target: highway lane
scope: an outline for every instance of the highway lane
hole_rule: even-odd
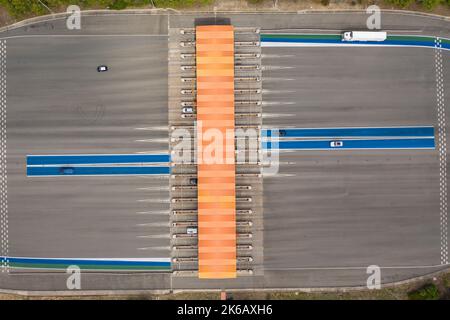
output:
[[[51,35],[55,36],[66,35],[70,36],[79,35],[83,36],[108,35],[136,35],[140,36],[159,35],[168,35],[169,19],[167,14],[160,14],[147,11],[138,13],[121,12],[111,11],[113,12],[104,11],[103,13],[87,12],[82,12],[80,29],[69,30],[66,25],[66,18],[62,16],[54,17],[48,16],[40,17],[41,20],[32,22],[26,21],[24,25],[20,24],[2,28],[2,37],[20,37],[32,35]]]
[[[339,151],[304,151],[281,154],[280,175],[264,179],[265,221],[265,268],[275,268],[367,266],[373,264],[386,266],[407,265],[431,265],[439,263],[439,182],[439,174],[436,151],[397,151]]]
[[[27,177],[26,162],[29,155],[167,153],[167,39],[164,35],[155,37],[62,37],[16,38],[7,40],[8,96],[8,195],[10,256],[65,258],[98,258],[169,257],[168,176],[96,177]],[[109,72],[98,73],[96,69],[99,64],[109,65]]]
[[[223,19],[229,19],[230,23],[236,26],[245,27],[259,27],[264,31],[297,30],[306,30],[319,33],[324,30],[330,31],[355,30],[366,29],[366,23],[368,15],[364,12],[343,12],[335,11],[331,12],[321,11],[315,11],[304,12],[300,11],[299,13],[270,12],[262,13],[241,13],[227,14],[219,13],[215,14],[216,21]],[[386,30],[396,30],[405,33],[420,33],[426,35],[433,35],[448,36],[450,32],[449,22],[441,17],[434,17],[412,14],[389,12],[382,12],[382,28]],[[211,17],[210,13],[196,13],[190,14],[186,13],[182,15],[170,15],[170,28],[193,27],[196,19]]]
[[[25,171],[25,150],[31,150],[35,153],[43,154],[56,152],[54,146],[58,146],[58,152],[61,153],[59,146],[67,144],[69,150],[84,153],[94,153],[93,149],[102,151],[109,150],[118,142],[118,152],[130,153],[143,150],[155,152],[162,148],[158,144],[139,142],[132,147],[125,140],[121,140],[115,132],[124,118],[116,116],[112,118],[110,113],[104,112],[105,116],[89,116],[95,114],[102,114],[101,109],[96,107],[88,108],[96,99],[89,100],[86,92],[99,91],[101,84],[89,79],[86,85],[84,74],[74,70],[76,77],[72,79],[67,73],[55,72],[48,60],[53,59],[52,63],[67,67],[71,63],[78,65],[78,60],[86,63],[92,52],[100,51],[103,56],[119,51],[121,56],[133,57],[125,61],[120,58],[120,63],[134,64],[141,57],[134,49],[136,42],[148,40],[148,44],[143,47],[148,52],[156,52],[158,59],[166,59],[166,52],[159,51],[160,45],[150,45],[151,40],[144,37],[137,41],[132,37],[117,37],[113,36],[107,41],[102,39],[99,44],[94,38],[82,37],[78,41],[86,44],[87,50],[79,51],[75,39],[64,38],[52,39],[33,38],[8,39],[8,51],[11,44],[15,44],[17,53],[24,58],[17,61],[8,59],[8,89],[16,96],[13,100],[15,107],[25,105],[24,109],[20,112],[8,111],[8,128],[10,128],[9,115],[15,121],[14,125],[20,128],[15,130],[12,151],[14,155],[8,157],[9,178],[8,189],[17,208],[17,204],[24,201],[23,208],[33,210],[32,203],[37,203],[42,216],[34,216],[30,213],[10,217],[11,230],[10,234],[21,235],[15,238],[11,237],[11,244],[19,238],[17,246],[12,248],[14,253],[19,249],[30,248],[30,251],[22,250],[26,254],[49,254],[43,250],[47,244],[51,251],[60,256],[66,246],[75,255],[81,252],[93,256],[97,256],[97,251],[116,252],[121,255],[130,252],[136,245],[143,246],[148,244],[149,239],[145,239],[143,244],[130,241],[130,237],[136,236],[135,230],[131,231],[130,227],[119,227],[127,224],[132,225],[138,222],[129,217],[127,212],[111,209],[125,204],[122,198],[128,201],[133,198],[130,190],[134,188],[141,188],[140,179],[132,180],[128,178],[112,178],[121,183],[112,184],[110,177],[108,180],[92,178],[63,178],[52,181],[38,179],[24,189],[20,186],[24,183],[22,175]],[[384,107],[379,113],[360,106],[352,108],[345,108],[345,101],[339,101],[346,98],[338,91],[331,97],[332,92],[318,92],[311,89],[307,90],[318,97],[321,107],[325,102],[330,103],[336,101],[341,106],[343,115],[332,114],[336,118],[328,118],[326,111],[315,114],[313,110],[294,117],[299,119],[292,125],[296,127],[308,123],[308,127],[315,126],[361,125],[365,126],[396,125],[436,125],[436,116],[429,108],[434,92],[433,49],[426,53],[421,51],[405,49],[391,48],[395,54],[384,54],[398,61],[390,62],[379,71],[380,64],[375,67],[363,66],[362,70],[369,70],[373,74],[368,74],[363,77],[359,73],[356,78],[351,75],[351,69],[345,73],[342,80],[339,75],[343,68],[353,64],[350,58],[354,56],[336,52],[332,49],[315,48],[306,50],[304,56],[297,52],[299,61],[307,61],[309,76],[304,80],[315,79],[314,69],[312,64],[329,66],[329,58],[337,62],[326,71],[321,69],[319,77],[326,81],[328,71],[331,75],[331,80],[324,85],[332,84],[344,89],[350,88],[354,97],[352,86],[358,89],[364,89],[364,82],[371,81],[372,76],[377,80],[382,80],[388,85],[375,84],[391,94],[398,81],[402,89],[410,79],[419,79],[416,83],[412,83],[412,90],[406,90],[410,98],[404,101],[398,96],[386,97],[383,93],[377,97],[382,103]],[[229,287],[245,287],[316,286],[357,284],[366,280],[364,272],[356,274],[352,271],[315,272],[309,271],[275,271],[294,265],[302,265],[300,259],[289,255],[296,250],[290,247],[299,244],[288,242],[287,250],[283,245],[282,239],[270,240],[277,236],[278,231],[274,230],[276,220],[272,220],[264,227],[268,229],[265,233],[271,243],[266,243],[267,248],[264,254],[268,254],[267,265],[264,283],[261,278],[251,277],[245,277],[229,283]],[[396,187],[405,188],[403,192],[416,194],[418,190],[406,185],[407,180],[392,183],[389,178],[388,172],[395,170],[386,164],[390,161],[395,160],[396,166],[401,168],[403,173],[418,172],[410,177],[412,182],[421,182],[426,188],[433,183],[432,195],[426,193],[418,198],[425,200],[424,209],[433,213],[433,221],[435,221],[436,199],[435,187],[436,181],[437,159],[432,160],[436,154],[432,155],[428,152],[412,153],[412,161],[403,153],[395,151],[388,160],[379,155],[379,166],[384,172],[374,186],[370,186],[362,169],[358,167],[356,179],[365,191],[378,190],[379,186],[389,183],[389,189],[398,192]],[[340,30],[347,29],[357,29],[365,26],[365,14],[334,13],[330,14],[321,13],[313,14],[271,14],[237,14],[229,15],[233,23],[239,26],[259,26],[264,29],[307,28],[319,29],[324,28]],[[167,35],[167,26],[193,26],[194,17],[202,15],[172,15],[168,20],[166,15],[153,15],[134,17],[129,15],[119,16],[115,14],[110,17],[90,17],[85,20],[82,31],[76,31],[75,34],[128,34],[132,33],[143,34],[162,34]],[[161,279],[151,276],[103,276],[89,275],[89,283],[83,288],[101,289],[106,288],[134,289],[155,289],[168,288],[172,285],[164,275]],[[388,14],[383,17],[383,26],[389,28],[401,28],[405,30],[421,30],[423,34],[439,34],[448,36],[449,30],[448,23],[439,19]],[[319,168],[303,163],[296,165],[288,164],[282,164],[282,172],[305,170],[310,172],[308,176],[312,179],[320,176],[320,181],[315,181],[313,185],[324,186],[322,179],[324,173],[333,169],[337,170],[333,177],[333,184],[342,190],[343,186],[351,190],[355,190],[355,186],[350,182],[343,184],[349,178],[340,173],[335,164],[329,162],[341,160],[342,154],[334,153],[325,159],[319,158]],[[44,109],[53,104],[53,110],[59,108],[54,105],[60,105],[59,101],[67,98],[65,94],[50,89],[46,83],[51,80],[51,87],[59,87],[59,91],[63,91],[69,81],[82,89],[73,90],[69,93],[78,95],[77,99],[88,102],[78,112],[74,108],[61,110],[61,114],[56,117],[50,116],[51,121],[40,119],[38,111]],[[8,278],[7,287],[38,290],[43,288],[50,289],[65,289],[65,276],[55,279],[51,277],[40,277],[35,283],[26,276],[13,280]],[[7,36],[24,36],[52,34],[74,34],[64,29],[64,21],[54,22],[52,21],[14,30],[2,35]],[[423,238],[427,245],[419,246],[419,255],[428,244],[436,242],[435,232],[436,228],[434,222],[426,222],[416,209],[411,220],[403,214],[409,226],[405,227],[399,224],[403,235],[408,239],[413,232],[412,220],[424,223],[425,233],[434,233],[428,238]],[[19,69],[19,64],[35,68],[32,56],[46,67],[32,72],[33,78],[25,83],[25,89],[33,88],[33,95],[21,100],[20,94],[27,94],[22,88],[22,77],[11,75],[9,63],[15,65],[21,73],[26,74],[26,70]],[[104,97],[114,91],[115,97],[121,96],[118,92],[135,90],[136,86],[131,85],[128,87],[121,81],[139,86],[134,80],[135,76],[129,76],[132,70],[126,69],[112,90],[108,90],[114,85],[112,81],[104,89]],[[47,230],[64,227],[69,218],[75,229],[67,231],[88,235],[86,241],[82,240],[79,244],[69,244],[73,240],[61,230],[57,233],[63,239],[46,234]],[[157,130],[157,121],[149,126],[152,130],[137,130],[132,132],[127,130],[120,131],[120,136],[124,135],[132,139],[146,140],[149,132],[162,139],[167,136],[167,132]],[[160,189],[162,182],[154,180],[141,178],[145,181],[144,186],[157,191],[143,191],[137,195],[138,200],[142,194],[151,199],[157,199],[164,198],[165,191]],[[216,282],[200,283],[195,279],[188,278],[174,280],[174,287],[182,288],[190,287],[194,288],[205,287],[217,288],[221,284]],[[377,52],[375,48],[366,49],[361,47],[356,59],[371,64],[378,61],[381,51]],[[141,202],[137,207],[127,205],[127,209],[156,211],[165,209],[165,204],[154,202]],[[56,189],[58,194],[62,189],[64,194],[60,194],[61,200],[56,202],[56,208],[61,211],[51,210],[47,215],[48,209],[42,205]],[[107,123],[102,123],[102,128],[109,128],[100,132],[100,125],[88,125],[84,123],[83,130],[76,129],[78,123],[84,122],[79,118],[108,118]],[[424,269],[419,272],[406,272],[402,270],[390,272],[388,277],[392,281],[422,274],[431,269]],[[83,209],[80,217],[74,218],[64,199],[69,199],[73,206],[99,208],[101,214],[96,212],[92,216],[92,209]],[[320,258],[302,251],[302,258],[311,258],[312,263],[318,263],[328,264],[330,252],[321,252]],[[351,172],[350,163],[357,160],[373,162],[372,152],[358,154],[355,159],[345,161],[345,171]],[[165,74],[161,78],[161,72],[157,71],[155,75],[145,73],[156,80],[146,83],[156,91],[166,89],[158,86],[159,81],[163,82]],[[437,261],[435,249],[422,260],[418,261],[411,260],[412,253],[409,249],[402,257],[406,257],[407,262]],[[278,218],[292,219],[295,226],[298,222],[298,217],[293,215],[290,207],[292,203],[288,202],[286,215],[277,207],[277,212],[281,211]],[[277,192],[277,183],[281,189],[287,187],[281,185],[286,177],[280,177],[271,182],[266,179],[268,193],[273,188]],[[285,127],[290,126],[288,116],[268,121],[270,126]],[[126,120],[126,124],[141,124],[143,103],[139,103],[138,116]],[[145,99],[151,99],[152,112],[151,117],[158,117],[159,111],[153,107],[160,97],[151,96],[147,91]],[[27,126],[31,126],[39,146],[34,146],[28,141],[30,134],[22,129]],[[111,216],[102,205],[106,199],[112,203],[108,212],[113,212],[114,218],[112,222],[106,219]],[[351,199],[351,208],[360,206],[362,194]],[[297,158],[290,154],[282,155],[282,161],[301,162]],[[137,95],[132,95],[121,101],[123,105],[130,101],[137,106]],[[354,265],[368,261],[368,255],[362,254],[361,258],[351,261]],[[333,229],[334,235],[340,234],[352,226],[339,225],[340,229]],[[34,114],[29,101],[35,98],[40,106]],[[277,248],[287,251],[287,255],[280,255],[281,261],[275,261],[278,257],[274,254]],[[91,224],[98,225],[105,222],[105,226],[101,228],[99,234],[92,231]],[[379,198],[386,196],[382,193],[370,204],[376,207],[384,202]],[[48,44],[63,51],[62,59],[50,48],[45,48]],[[330,212],[325,212],[323,219],[328,224],[334,222]],[[44,86],[47,92],[51,92],[55,99],[45,98],[46,92],[40,92],[39,85]],[[298,233],[288,227],[289,240],[297,239]],[[152,70],[164,69],[164,65],[160,60],[158,65],[154,64]],[[348,218],[357,218],[351,210],[342,214]],[[363,216],[362,221],[378,223],[370,216]],[[70,41],[74,42],[70,49],[57,48],[58,42],[64,48]],[[392,254],[388,254],[385,263],[396,262]],[[337,197],[342,202],[338,191],[329,191],[331,197]],[[29,244],[37,239],[43,239],[42,246]],[[117,45],[120,39],[126,39],[126,48]],[[382,73],[384,69],[391,72],[389,78],[383,78]],[[388,233],[389,239],[394,240],[398,239],[390,229]],[[415,201],[406,196],[402,196],[400,202]],[[380,223],[392,221],[382,212],[383,217]],[[39,76],[48,69],[52,71],[43,79]],[[119,99],[107,100],[108,104],[117,105]],[[410,163],[411,167],[407,170],[399,163]],[[36,239],[27,236],[21,237],[28,233],[40,236]],[[163,220],[154,219],[151,213],[145,217],[152,216],[151,222],[163,222]],[[373,233],[368,233],[372,236],[367,240],[372,243],[378,239],[373,237]],[[301,181],[298,188],[305,189],[306,181]],[[348,241],[341,239],[337,242],[345,247]],[[57,220],[48,227],[42,223],[53,220]],[[108,53],[97,48],[103,46],[109,47]],[[345,121],[350,113],[353,117],[350,124]],[[356,246],[355,253],[362,252],[362,246]],[[449,83],[448,73],[444,73],[445,83]],[[423,182],[429,174],[433,182]],[[336,260],[343,265],[349,262],[344,259]],[[32,221],[21,228],[21,223],[28,220]],[[149,246],[161,244],[155,242],[153,237]],[[299,183],[298,179],[291,178],[292,184]],[[293,76],[300,76],[304,70],[298,71]],[[443,63],[447,66],[449,60],[447,55]],[[263,88],[271,82],[264,79]],[[365,103],[364,94],[357,97]],[[34,49],[38,48],[36,56],[29,48]],[[149,222],[149,218],[138,221],[144,223]],[[398,244],[394,250],[402,248],[403,244]],[[388,99],[397,97],[390,105]],[[92,246],[95,240],[100,240],[98,245]],[[155,234],[160,228],[156,227],[151,234]],[[369,98],[369,102],[375,102],[375,97]],[[26,198],[31,198],[32,202],[25,203]],[[272,106],[274,113],[281,111]],[[151,250],[145,254],[155,256]],[[401,109],[394,110],[398,103]],[[119,239],[127,244],[115,242]],[[53,124],[65,119],[64,123]],[[264,118],[264,123],[272,117]],[[81,142],[72,137],[80,137]],[[52,145],[47,145],[45,141],[50,141]],[[362,235],[357,231],[356,238]],[[346,49],[353,53],[355,49]],[[75,97],[70,97],[71,101],[75,101]],[[367,53],[370,58],[363,58]],[[146,121],[151,121],[150,114]],[[146,59],[153,55],[145,55]],[[407,107],[406,103],[410,103],[411,107]],[[377,169],[371,167],[370,172]],[[52,195],[52,201],[57,197]],[[51,79],[50,74],[56,75]],[[149,127],[143,125],[141,129]],[[51,192],[44,192],[47,188]],[[445,94],[448,98],[448,89]],[[427,105],[421,108],[420,104]],[[417,230],[421,235],[423,231]],[[396,172],[393,177],[398,177]],[[32,46],[27,45],[31,41]],[[295,57],[292,61],[298,61]],[[339,78],[333,81],[333,77]],[[306,97],[302,92],[302,98]],[[335,54],[339,57],[334,59]],[[12,86],[10,80],[14,82]],[[306,95],[310,99],[314,98]],[[265,95],[265,100],[269,100]],[[25,192],[19,194],[21,190]],[[315,231],[320,231],[317,227]],[[136,77],[141,80],[140,76]]]
[[[421,48],[386,48],[263,48],[263,64],[266,69],[263,73],[263,93],[264,125],[269,127],[281,124],[287,127],[305,127],[378,126],[427,125],[432,124],[435,118],[434,63],[434,50]]]
[[[355,150],[370,149],[374,150],[379,149],[394,149],[398,150],[403,149],[435,149],[435,143],[434,138],[421,138],[417,139],[374,139],[370,140],[364,139],[358,139],[352,140],[348,139],[336,140],[290,140],[286,141],[282,140],[276,143],[276,148],[283,150],[328,150],[333,149],[337,151],[340,150]],[[263,148],[268,149],[275,148],[274,142],[264,142],[262,146]],[[343,145],[339,147],[333,145],[338,143]]]
[[[432,126],[414,127],[408,126],[410,127],[382,127],[360,128],[356,127],[334,128],[292,128],[286,129],[282,128],[269,130],[263,130],[262,133],[264,137],[270,137],[274,133],[281,137],[293,139],[308,138],[386,138],[419,138],[421,137],[434,138],[434,129]]]
[[[9,37],[28,35],[43,35],[47,34],[66,35],[82,34],[81,35],[110,34],[168,34],[168,28],[180,28],[193,27],[196,19],[212,18],[212,13],[185,13],[181,14],[168,12],[154,12],[139,10],[137,14],[132,12],[112,12],[95,13],[83,12],[81,30],[67,30],[64,18],[53,19],[49,17],[44,17],[45,21],[3,29],[2,35]],[[324,30],[331,31],[352,30],[365,29],[368,15],[364,12],[311,12],[287,13],[281,12],[215,13],[216,21],[220,21],[224,19],[229,19],[230,23],[239,27],[260,27],[265,31],[294,30],[308,30],[314,32],[319,32]],[[429,35],[449,36],[450,32],[449,22],[441,17],[432,17],[423,15],[391,12],[382,12],[382,28],[388,30],[396,30],[406,34],[411,33]]]
[[[401,35],[393,33],[388,34],[386,39],[382,41],[367,41],[361,42],[355,41],[351,42],[342,40],[342,34],[304,34],[300,33],[294,34],[291,33],[287,34],[278,33],[266,34],[261,34],[261,45],[264,47],[347,47],[366,47],[381,46],[396,47],[401,46],[434,48],[438,45],[445,50],[450,50],[450,40],[441,37],[438,44],[435,37],[416,35]]]
[[[167,204],[163,202],[167,197],[168,190],[161,188],[169,182],[165,179],[130,177],[81,177],[33,178],[25,183],[19,179],[17,175],[12,175],[10,185],[10,248],[11,256],[27,257],[116,258],[149,257],[168,257],[168,213]]]
[[[383,266],[413,266],[436,265],[440,263],[440,236],[439,159],[437,150],[335,151],[303,151],[281,152],[279,176],[264,178],[264,219],[265,223],[264,264],[268,281],[273,285],[282,280],[288,269],[339,267],[366,267],[372,264]],[[263,84],[264,122],[265,127],[290,128],[369,127],[430,125],[437,126],[435,79],[435,49],[407,48],[263,48],[264,80]],[[363,285],[364,278],[357,272],[348,279],[348,272],[328,271],[337,279],[344,275],[349,283]],[[311,286],[322,286],[330,279],[312,276],[307,282]],[[405,278],[406,270],[396,270],[389,280]]]
[[[26,154],[55,154],[62,148],[67,153],[130,153],[138,151],[158,151],[167,149],[167,132],[163,130],[139,130],[143,128],[163,128],[167,118],[166,106],[167,85],[165,81],[167,65],[160,63],[165,59],[167,39],[163,38],[98,38],[56,38],[18,39],[8,40],[8,104],[12,110],[8,118],[9,132],[14,135],[22,135],[22,140],[28,141],[26,134],[33,133],[33,141],[26,146]],[[100,74],[95,70],[99,64],[109,65],[110,71]]]

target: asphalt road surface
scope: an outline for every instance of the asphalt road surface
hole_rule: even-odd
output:
[[[281,153],[279,175],[264,180],[265,230],[265,268],[272,269],[307,267],[326,267],[367,266],[374,264],[381,266],[406,266],[436,265],[440,263],[439,166],[437,150],[373,150],[369,151],[297,151]],[[264,116],[264,124],[269,127],[287,128],[292,127],[367,127],[437,125],[434,50],[415,48],[384,48],[263,48],[263,62],[267,70],[264,74]]]
[[[133,177],[26,177],[26,155],[40,154],[167,153],[168,89],[167,45],[168,28],[193,27],[196,18],[211,15],[127,14],[85,15],[81,31],[67,31],[64,19],[51,20],[4,31],[0,35],[6,46],[7,88],[8,250],[10,256],[110,258],[170,257],[168,179],[163,176]],[[168,273],[126,274],[88,274],[85,290],[133,289],[164,290],[186,288],[257,288],[362,286],[367,282],[366,266],[373,264],[382,267],[382,282],[399,281],[442,269],[442,201],[440,180],[443,163],[438,144],[436,150],[318,151],[298,151],[281,153],[279,175],[264,179],[264,253],[263,273],[227,281],[172,276]],[[447,111],[444,125],[437,108],[435,50],[420,48],[321,48],[263,48],[263,125],[267,127],[408,126],[422,125],[443,126],[448,136],[450,119]],[[274,14],[218,14],[229,19],[236,26],[256,26],[267,32],[283,30],[287,32],[338,32],[348,29],[364,28],[366,16],[358,13]],[[388,13],[383,16],[383,28],[401,33],[450,37],[450,26],[444,19]],[[13,274],[0,274],[0,288],[30,290],[65,290],[65,274]],[[440,78],[448,102],[449,52],[442,52],[443,65]],[[97,73],[96,66],[107,64],[111,69],[105,73]]]
[[[26,156],[44,154],[98,154],[167,153],[167,66],[166,62],[167,40],[166,35],[152,35],[147,37],[132,36],[124,37],[95,36],[86,38],[78,37],[50,37],[16,38],[7,40],[8,100],[8,193],[10,256],[29,257],[84,257],[88,258],[145,257],[169,257],[168,220],[168,177],[26,177]],[[97,65],[107,65],[110,71],[102,73],[97,72]]]

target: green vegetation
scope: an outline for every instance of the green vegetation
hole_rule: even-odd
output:
[[[419,4],[427,10],[431,10],[435,8],[440,4],[450,6],[450,0],[385,0],[386,4],[391,4],[397,6],[401,8],[405,8],[415,3]]]
[[[441,3],[443,4],[447,2],[448,1],[436,0],[422,0],[422,4],[426,9],[431,10]]]
[[[164,8],[168,7],[173,8],[178,8],[209,5],[215,1],[213,0],[40,0],[0,0],[0,5],[7,9],[8,13],[13,17],[18,19],[33,16],[48,14],[49,12],[47,7],[56,12],[60,12],[70,5],[77,5],[84,9],[108,9],[120,10],[128,8],[136,8],[148,6],[154,6]]]
[[[120,10],[125,9],[128,5],[127,1],[125,0],[117,0],[109,6],[111,8],[109,9]]]
[[[412,4],[416,0],[385,0],[386,3],[391,4],[392,4],[399,7],[404,8]]]
[[[156,7],[163,8],[187,8],[192,7],[209,5],[214,3],[214,0],[153,0],[154,3]]]
[[[64,11],[66,7],[72,4],[80,6],[83,9],[108,9],[120,10],[128,8],[139,8],[153,6],[161,8],[189,8],[209,5],[213,4],[216,0],[0,0],[0,6],[6,8],[10,16],[17,19],[21,19],[33,16],[48,14],[49,12],[48,8],[55,12],[59,12]],[[400,8],[406,8],[416,3],[423,7],[426,10],[432,10],[439,5],[445,5],[450,7],[450,0],[384,0],[386,4],[390,4]],[[265,0],[246,0],[250,4],[255,5],[263,3]],[[353,5],[364,2],[362,0],[348,0],[349,4]],[[330,5],[330,0],[317,0],[324,6]]]
[[[30,15],[41,15],[47,13],[45,7],[44,7],[36,1],[14,0],[0,0],[0,4],[8,10],[9,14],[15,17],[22,17]]]
[[[440,295],[439,291],[436,285],[431,283],[425,285],[418,289],[408,293],[408,298],[411,300],[435,300],[439,299]]]
[[[444,275],[443,279],[443,283],[446,289],[450,289],[450,273],[449,273],[445,275]]]

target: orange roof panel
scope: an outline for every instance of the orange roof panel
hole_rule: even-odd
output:
[[[234,30],[232,25],[196,26],[197,104],[197,126],[198,202],[198,252],[199,278],[236,278],[236,208],[234,141],[235,110],[234,105]],[[220,140],[224,145],[212,153],[210,144]]]

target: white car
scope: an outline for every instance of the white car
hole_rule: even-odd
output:
[[[330,146],[334,148],[343,147],[343,141],[337,140],[332,141],[330,142]]]
[[[196,235],[197,233],[197,227],[188,227],[187,230],[187,234],[190,235]]]
[[[182,113],[185,114],[190,114],[194,113],[194,111],[192,107],[186,107],[182,108]]]
[[[105,65],[101,65],[97,67],[97,71],[100,72],[104,72],[108,71],[108,67]]]

